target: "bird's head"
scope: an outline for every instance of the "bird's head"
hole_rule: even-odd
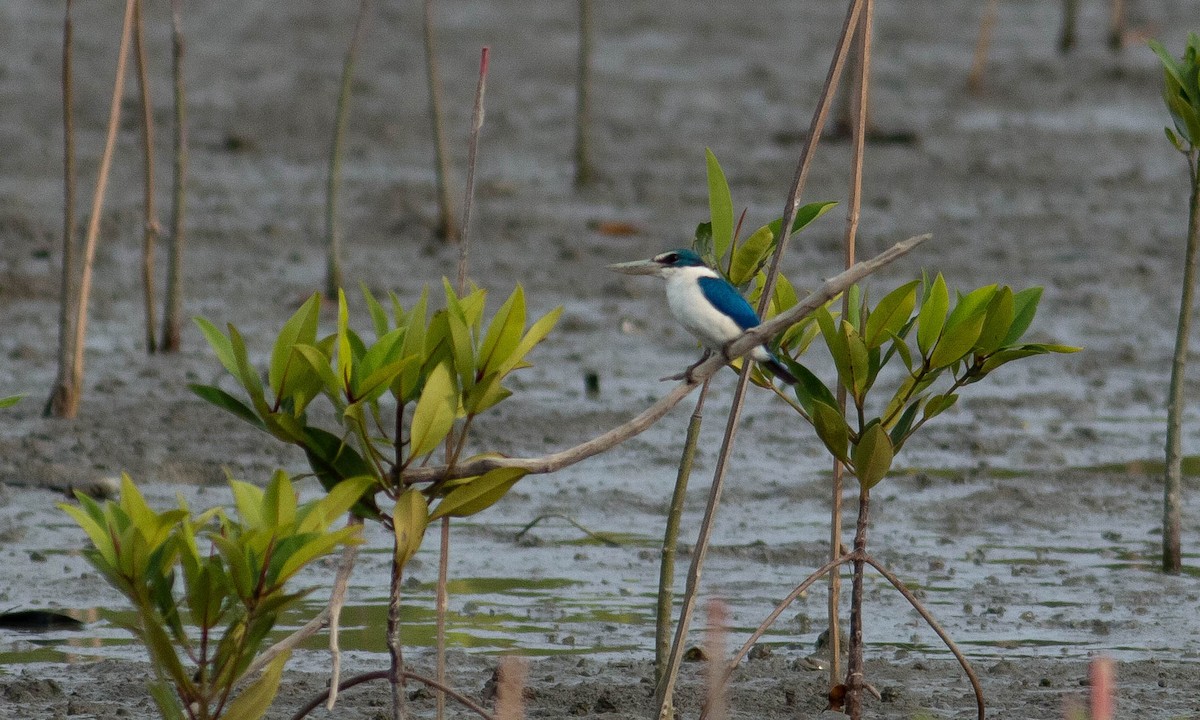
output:
[[[609,269],[626,274],[635,275],[649,275],[666,276],[674,269],[693,267],[706,267],[705,263],[697,253],[690,249],[680,248],[659,254],[649,259],[608,265]]]

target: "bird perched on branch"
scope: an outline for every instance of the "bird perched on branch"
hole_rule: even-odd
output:
[[[728,361],[726,346],[747,330],[761,324],[755,311],[735,287],[704,263],[700,256],[690,249],[678,249],[658,254],[651,259],[609,265],[611,270],[632,275],[654,275],[665,279],[668,305],[673,315],[706,349],[702,359],[687,369],[682,377],[690,380],[692,370],[714,352],[722,353]],[[747,356],[767,367],[776,377],[794,385],[797,380],[764,343],[751,350]]]

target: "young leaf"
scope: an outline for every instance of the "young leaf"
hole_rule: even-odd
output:
[[[986,311],[986,317],[981,330],[980,335],[972,349],[977,355],[989,355],[1000,347],[1012,324],[1014,309],[1014,296],[1010,287],[1004,286],[998,289],[991,299]]]
[[[799,231],[834,207],[838,203],[830,201],[808,203],[798,209],[789,236]],[[767,225],[774,235],[778,238],[782,225],[782,218],[778,218]]]
[[[813,411],[811,415],[814,428],[830,453],[836,458],[845,462],[851,462],[847,452],[849,440],[848,428],[840,411],[834,406],[818,401],[813,404]]]
[[[1033,320],[1043,291],[1041,287],[1034,286],[1016,293],[1013,299],[1013,320],[1007,333],[1000,346],[1005,347],[1015,344],[1027,331]]]
[[[768,259],[775,243],[775,235],[767,225],[755,231],[734,249],[729,268],[729,281],[739,288],[754,278]]]
[[[397,500],[393,513],[393,523],[395,539],[394,553],[395,561],[401,568],[415,555],[421,544],[429,520],[428,505],[424,495],[414,488],[410,488],[401,494]]]
[[[360,282],[360,289],[364,297],[372,322],[375,335],[377,339],[387,334],[389,327],[387,312],[374,296],[368,287],[365,282]]]
[[[866,323],[863,339],[869,349],[880,347],[893,335],[899,332],[911,315],[916,303],[916,288],[920,281],[914,280],[893,290],[882,298],[871,313]]]
[[[493,317],[481,346],[479,354],[478,369],[481,376],[499,367],[512,353],[520,343],[526,320],[525,298],[522,286],[518,284],[510,296]]]
[[[260,720],[266,713],[277,695],[284,666],[290,657],[290,651],[285,651],[271,661],[261,675],[238,694],[225,710],[224,716],[230,720]]]
[[[350,335],[348,308],[344,290],[339,287],[338,294],[337,339],[337,374],[339,385],[343,391],[349,391],[355,355]]]
[[[411,422],[409,456],[410,460],[423,456],[433,451],[450,432],[457,414],[459,403],[459,394],[452,371],[447,363],[443,362],[434,368],[426,382],[422,393],[417,403]]]
[[[515,349],[497,370],[502,377],[520,366],[527,354],[549,334],[557,322],[563,311],[562,306],[558,306],[544,315],[531,326]]]
[[[918,314],[917,335],[918,348],[922,355],[926,356],[934,346],[941,334],[949,305],[949,295],[943,276],[939,273],[928,291]]]
[[[235,377],[239,375],[237,363],[228,337],[206,319],[202,317],[195,317],[194,320],[216,355],[218,359],[228,372]]]
[[[854,450],[853,459],[857,478],[864,489],[870,489],[885,477],[890,469],[894,455],[891,439],[878,422],[873,422],[864,431]]]
[[[269,383],[276,398],[281,397],[285,389],[284,384],[289,364],[293,359],[292,347],[298,343],[309,344],[315,343],[320,307],[320,293],[314,293],[291,317],[284,325],[277,336],[271,355],[268,374]]]
[[[711,226],[712,230],[714,258],[719,265],[733,241],[734,212],[731,194],[726,177],[718,161],[710,149],[705,149]]]
[[[188,388],[200,398],[236,416],[259,429],[265,429],[265,425],[255,412],[239,400],[218,387],[195,384],[189,384]]]
[[[526,470],[518,468],[496,468],[455,488],[445,496],[430,515],[430,520],[435,520],[444,516],[464,517],[476,514],[491,506],[504,496],[513,485],[527,474]]]

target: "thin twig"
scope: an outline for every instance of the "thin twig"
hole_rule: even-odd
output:
[[[591,530],[573,518],[565,514],[553,513],[548,513],[537,516],[518,531],[514,537],[514,541],[519,541],[527,532],[531,530],[542,521],[547,519],[556,518],[564,520],[582,532],[589,538],[601,543],[609,547],[621,547],[621,543],[615,541],[602,534]]]
[[[390,662],[390,677],[393,720],[402,720],[406,717],[404,685],[403,650],[400,615],[403,568],[393,554],[391,565],[391,579],[389,589],[389,600],[387,618],[387,644]]]
[[[899,578],[884,566],[869,555],[863,554],[862,560],[870,565],[886,579],[903,595],[954,655],[971,683],[976,697],[978,716],[978,720],[985,720],[985,707],[982,687],[974,670],[964,655],[949,635],[910,590],[901,582]]]
[[[862,713],[862,692],[864,681],[862,610],[864,587],[864,566],[869,523],[870,495],[869,488],[860,485],[859,503],[855,535],[850,620],[849,656],[846,680],[846,713],[854,720],[860,720]],[[837,653],[840,648],[832,648]]]
[[[489,47],[484,47],[481,51],[479,77],[475,97],[469,141],[465,198],[459,239],[458,286],[465,289],[466,283],[469,228],[473,199],[478,146],[484,118],[484,100],[489,58]]]
[[[65,417],[73,416],[77,410],[69,410],[71,403],[78,404],[78,390],[71,387],[71,367],[74,350],[72,345],[74,333],[72,309],[77,301],[76,268],[76,197],[77,179],[74,120],[72,0],[66,0],[63,25],[62,70],[61,76],[64,147],[63,200],[63,249],[60,304],[58,323],[59,339],[57,380],[44,408],[44,415]]]
[[[456,463],[452,469],[445,466],[405,469],[401,478],[403,484],[416,484],[479,475],[496,468],[511,467],[521,468],[532,474],[550,473],[605,451],[639,434],[655,423],[704,381],[725,366],[727,361],[719,353],[694,368],[690,382],[685,380],[645,410],[627,422],[583,443],[561,451],[538,457],[514,458],[487,456]],[[930,239],[931,235],[925,234],[906,239],[868,260],[864,261],[826,281],[796,305],[746,332],[728,346],[729,357],[739,357],[827,303],[845,289],[882,267],[909,253],[916,247]]]
[[[751,635],[740,649],[729,662],[729,673],[733,670],[759,640],[770,628],[787,607],[804,593],[809,587],[823,576],[843,564],[852,561],[855,557],[854,552],[829,561],[815,571],[794,589],[784,598]]]
[[[434,26],[434,0],[423,0],[423,42],[426,64],[426,77],[429,95],[429,110],[434,142],[436,186],[439,218],[437,232],[444,241],[450,242],[458,239],[459,231],[455,224],[451,187],[451,166],[446,137],[442,97],[442,87],[439,76],[436,48],[436,34]]]
[[[703,417],[703,407],[709,385],[708,379],[702,386],[689,422],[666,523],[660,561],[660,573],[656,617],[655,668],[656,689],[661,685],[665,676],[671,637],[671,613],[673,606],[675,563],[681,519]]]
[[[68,404],[62,417],[73,418],[78,411],[79,395],[82,391],[84,370],[84,346],[87,328],[88,312],[94,262],[107,186],[119,127],[121,105],[129,48],[131,40],[135,0],[126,0],[122,33],[119,47],[105,143],[98,172],[85,240],[83,265],[79,289],[73,349],[74,354],[70,385],[75,395],[74,401]]]
[[[436,595],[436,679],[441,683],[446,683],[446,629],[448,609],[448,576],[450,545],[450,515],[442,518],[441,524],[439,562]],[[443,720],[445,709],[445,695],[439,692],[436,697],[436,719]]]
[[[344,151],[344,141],[348,120],[354,69],[367,27],[367,19],[371,9],[371,0],[361,0],[350,44],[345,55],[336,106],[334,127],[331,140],[326,191],[325,228],[327,259],[325,293],[329,298],[336,298],[338,290],[343,286],[343,273],[341,263],[342,234],[338,214],[338,200],[341,184],[341,164]]]
[[[155,264],[155,252],[160,230],[155,197],[156,193],[154,164],[154,122],[146,52],[143,12],[144,0],[136,0],[134,16],[134,42],[136,73],[141,109],[141,122],[143,153],[143,237],[142,270],[145,322],[145,337],[148,353],[152,354],[157,351],[156,330]]]
[[[399,674],[405,679],[419,682],[442,692],[466,708],[485,720],[496,720],[486,710],[460,693],[447,686],[442,685],[435,680],[419,674],[408,671],[404,671]],[[344,691],[363,683],[379,680],[386,680],[390,678],[391,670],[381,670],[358,675],[339,683],[339,690]],[[329,693],[328,689],[307,703],[292,716],[290,720],[301,720],[327,700]]]
[[[330,683],[331,690],[326,708],[332,710],[336,702],[338,685],[340,681],[341,665],[341,656],[339,643],[340,633],[340,616],[344,603],[349,580],[355,563],[358,549],[358,545],[348,545],[344,548],[335,579],[334,587],[328,604],[329,626],[329,647],[331,656]],[[363,519],[350,513],[348,524],[362,526]]]
[[[727,692],[728,676],[724,671],[723,659],[726,651],[728,608],[724,602],[718,599],[712,599],[708,605],[708,627],[706,633],[705,646],[708,657],[706,668],[706,684],[707,688],[704,713],[709,720],[726,720],[729,714]]]

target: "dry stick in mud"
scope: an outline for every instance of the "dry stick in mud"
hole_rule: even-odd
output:
[[[544,474],[553,472],[599,454],[643,432],[664,416],[687,395],[725,366],[728,361],[718,352],[693,369],[691,381],[685,380],[649,407],[628,421],[576,446],[538,457],[509,457],[485,456],[448,466],[412,468],[405,470],[397,480],[407,485],[428,483],[478,475],[497,468],[520,468],[530,474]],[[793,307],[746,332],[727,346],[729,358],[740,357],[827,303],[848,287],[903,256],[931,238],[930,234],[924,234],[909,238],[827,280]]]
[[[657,698],[659,719],[663,720],[668,716],[674,685],[682,658],[685,641],[695,604],[701,571],[706,557],[714,518],[719,502],[750,376],[748,363],[744,363],[739,375],[713,477],[706,509],[701,524],[688,574],[685,592],[666,673]],[[781,223],[781,234],[770,263],[759,304],[758,315],[764,318],[778,278],[780,262],[787,246],[788,232],[794,221],[815,150],[828,115],[864,0],[851,0],[845,21],[809,131],[786,202]],[[772,337],[764,330],[761,339]]]
[[[185,47],[182,25],[182,0],[171,0],[172,66],[174,127],[173,145],[171,242],[168,247],[168,265],[160,348],[163,352],[176,352],[180,350],[182,327],[182,263],[185,240],[184,222],[186,211],[186,177],[188,160],[186,98],[183,71]]]
[[[465,696],[449,687],[443,686],[435,680],[419,674],[407,671],[399,673],[403,678],[421,683],[444,693],[469,710],[485,720],[496,720],[485,709]],[[381,670],[358,675],[341,682],[338,687],[338,691],[344,691],[361,684],[377,680],[388,680],[391,676],[391,670]],[[301,720],[327,700],[330,691],[326,691],[311,700],[292,715],[291,720]]]
[[[59,333],[58,364],[58,378],[44,408],[44,415],[65,416],[64,410],[70,397],[78,393],[71,389],[69,370],[73,353],[72,341],[74,337],[73,318],[71,309],[77,300],[75,216],[77,179],[73,103],[73,37],[72,0],[66,0],[63,25],[62,69],[61,73],[64,151],[63,251],[58,329]]]
[[[157,351],[156,331],[155,250],[161,230],[157,213],[156,202],[154,139],[154,122],[148,74],[143,11],[145,0],[136,0],[134,15],[134,42],[136,73],[141,109],[141,137],[143,149],[143,222],[142,275],[144,302],[146,350],[150,355]]]
[[[343,285],[343,273],[341,263],[342,235],[338,217],[337,204],[341,183],[341,166],[344,149],[345,132],[348,121],[352,82],[355,65],[364,39],[371,6],[370,0],[361,0],[351,40],[344,61],[336,106],[334,127],[331,141],[326,189],[325,226],[325,235],[327,259],[325,293],[328,297],[336,298],[338,291]]]
[[[460,228],[455,227],[451,187],[451,167],[445,134],[442,92],[436,54],[436,38],[433,19],[434,12],[433,0],[423,0],[423,41],[426,64],[426,74],[429,96],[429,109],[434,143],[436,184],[439,217],[437,231],[444,241],[450,242],[459,238]]]
[[[127,0],[125,9],[104,148],[101,158],[85,239],[83,265],[75,301],[74,335],[71,345],[70,368],[60,366],[56,385],[51,393],[50,410],[56,416],[70,419],[78,415],[84,372],[84,343],[87,327],[87,311],[90,295],[94,262],[108,180],[114,153],[120,117],[121,101],[132,31],[135,0]],[[71,295],[64,287],[62,302],[67,302]],[[60,362],[66,358],[65,353],[60,353]]]

